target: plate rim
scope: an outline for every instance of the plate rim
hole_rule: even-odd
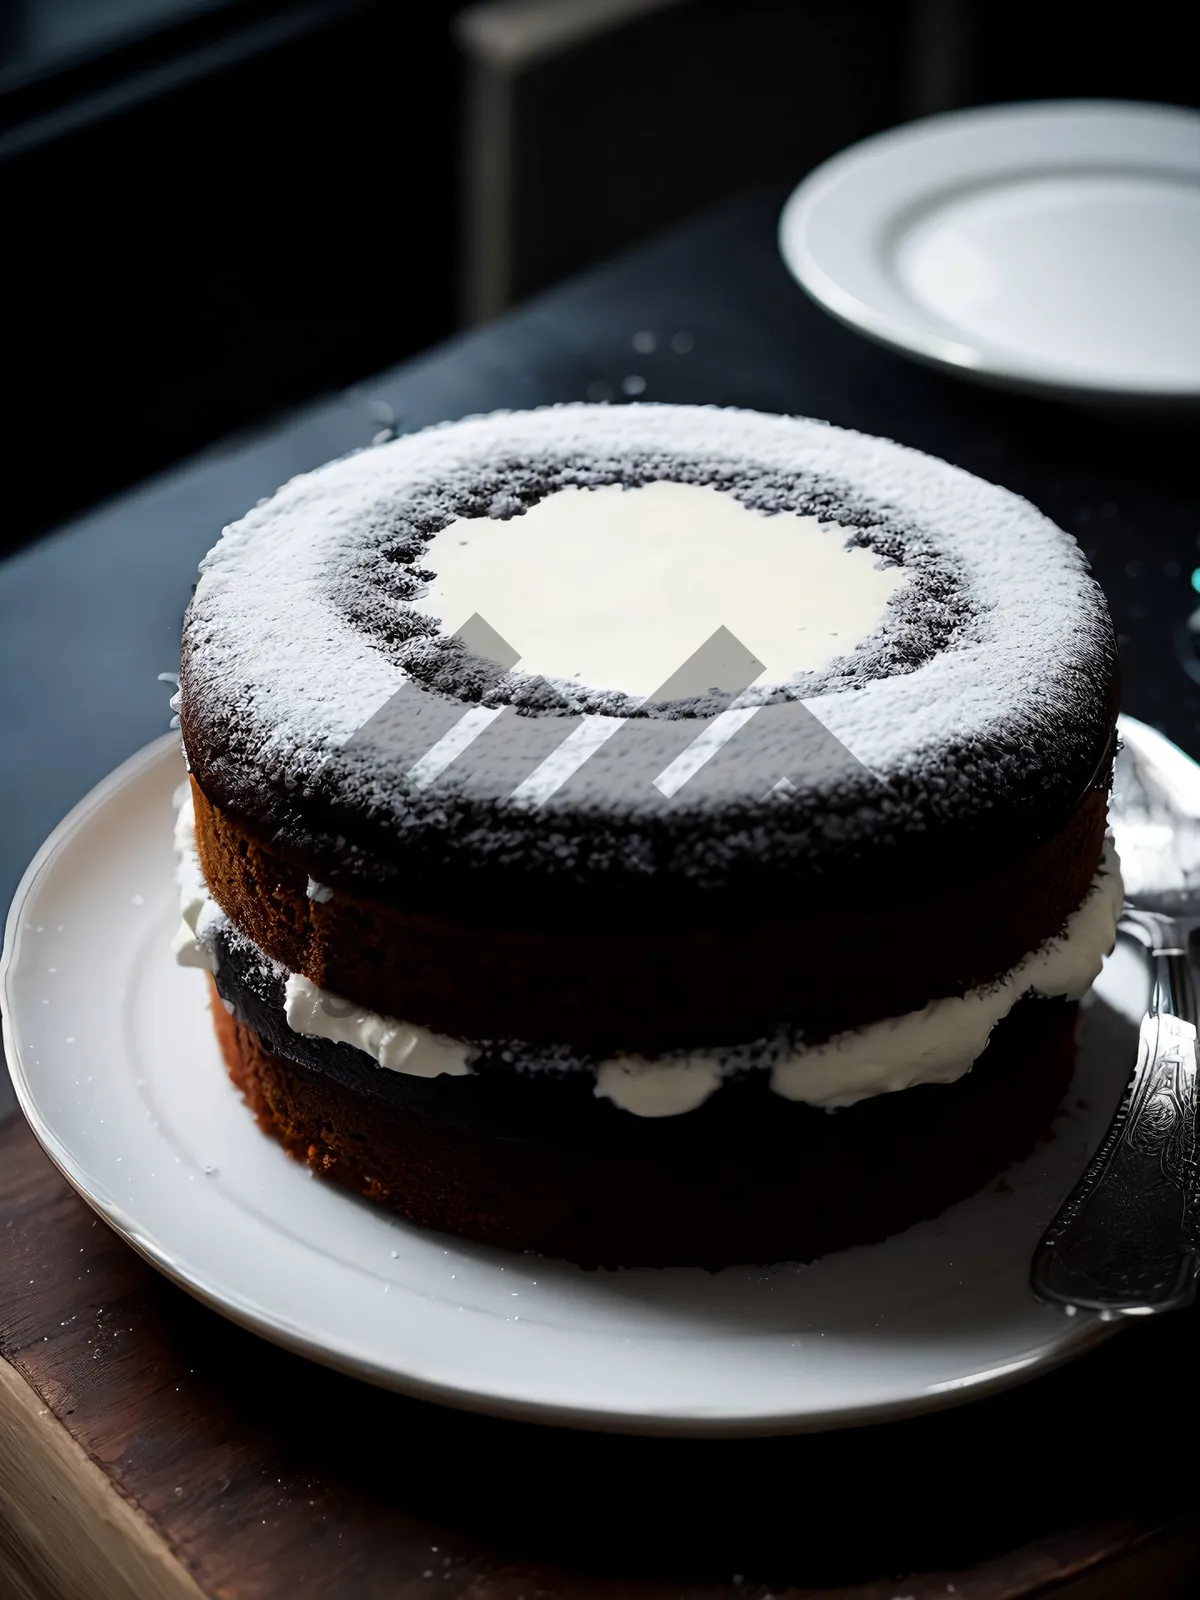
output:
[[[521,1422],[626,1435],[708,1438],[761,1437],[838,1431],[918,1417],[973,1402],[1059,1368],[1119,1333],[1124,1323],[1080,1318],[1065,1323],[1055,1344],[938,1386],[880,1401],[818,1411],[732,1411],[722,1414],[661,1410],[620,1411],[511,1394],[497,1388],[442,1381],[380,1363],[339,1343],[324,1341],[226,1286],[211,1281],[207,1272],[180,1260],[153,1230],[127,1214],[102,1183],[84,1170],[37,1107],[12,1021],[16,1008],[11,986],[24,910],[40,879],[93,815],[139,775],[179,750],[179,734],[170,732],[148,743],[107,774],[63,817],[32,857],[9,906],[0,958],[0,1034],[19,1107],[38,1144],[74,1192],[149,1264],[207,1308],[271,1343],[347,1375],[425,1402]]]
[[[1036,100],[955,109],[917,118],[861,139],[823,161],[791,190],[779,213],[776,232],[777,248],[787,271],[818,305],[842,324],[879,345],[901,353],[929,367],[987,386],[1069,400],[1150,409],[1182,409],[1200,404],[1200,371],[1189,383],[1123,384],[1072,376],[1053,366],[1016,353],[1004,361],[982,342],[938,332],[933,322],[905,321],[863,299],[829,273],[808,247],[808,227],[813,214],[847,178],[914,145],[952,140],[956,130],[979,129],[1045,120],[1065,125],[1098,116],[1200,129],[1200,110],[1166,103],[1098,98]],[[972,169],[966,160],[959,174],[959,184],[971,186]],[[904,208],[905,196],[879,221],[882,226]],[[1200,180],[1200,150],[1195,171]],[[907,202],[919,197],[910,191]]]

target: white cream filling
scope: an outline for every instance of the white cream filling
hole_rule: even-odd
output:
[[[799,1048],[771,1068],[771,1089],[782,1097],[830,1109],[923,1083],[948,1083],[964,1075],[982,1053],[993,1029],[1024,995],[1078,999],[1089,989],[1113,945],[1123,894],[1118,856],[1109,838],[1094,884],[1062,930],[997,981],[961,996],[934,999],[918,1011],[868,1024],[807,1049]],[[311,983],[302,975],[288,974],[285,980],[285,1020],[295,1033],[353,1045],[385,1068],[427,1078],[469,1074],[473,1045],[361,1007]],[[636,1116],[653,1117],[680,1115],[698,1107],[716,1091],[725,1075],[721,1062],[711,1054],[659,1059],[621,1056],[599,1064],[594,1093]],[[214,970],[213,936],[225,918],[210,896],[198,862],[190,797],[182,805],[175,831],[183,923],[172,945],[179,963]]]
[[[303,975],[289,974],[285,982],[285,1015],[289,1027],[297,1033],[351,1045],[372,1057],[381,1067],[415,1076],[433,1078],[442,1075],[468,1075],[467,1048],[461,1041],[380,1014],[341,999],[315,985]]]
[[[173,842],[176,856],[176,881],[179,887],[181,921],[170,946],[179,965],[215,972],[216,961],[211,937],[225,918],[212,899],[202,870],[196,845],[193,805],[189,788],[185,784],[176,792],[175,799],[180,808],[175,821]]]
[[[1060,935],[1047,941],[995,982],[958,997],[935,998],[918,1011],[874,1022],[794,1054],[772,1067],[770,1088],[784,1098],[836,1110],[868,1097],[926,1083],[949,1083],[964,1075],[983,1052],[993,1029],[1025,995],[1081,999],[1099,974],[1104,957],[1112,950],[1124,893],[1118,857],[1110,837],[1093,886]],[[698,1106],[718,1085],[719,1076],[703,1089],[712,1064],[705,1057],[664,1062],[635,1058],[603,1063],[598,1072],[597,1093],[642,1116],[669,1115]],[[681,1074],[678,1086],[670,1081],[674,1073]]]

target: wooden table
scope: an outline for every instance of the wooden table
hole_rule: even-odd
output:
[[[97,1219],[51,1166],[19,1119],[0,1127],[0,1590],[5,1600],[372,1600],[544,1600],[545,1596],[716,1600],[902,1600],[1008,1600],[1037,1595],[1183,1600],[1200,1592],[1200,1528],[1189,1457],[1200,1426],[1200,1388],[1194,1378],[1200,1321],[1190,1314],[1135,1328],[1061,1372],[994,1399],[912,1422],[801,1438],[706,1443],[593,1435],[490,1420],[402,1399],[312,1365],[226,1323],[159,1276]]]

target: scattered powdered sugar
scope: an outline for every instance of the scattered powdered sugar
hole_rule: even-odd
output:
[[[637,713],[622,696],[490,670],[421,610],[423,549],[456,516],[512,517],[557,488],[665,478],[715,485],[765,513],[791,509],[850,527],[849,538],[910,571],[876,634],[850,655],[787,685],[861,764],[861,780],[839,773],[837,787],[800,783],[786,828],[761,791],[736,793],[736,763],[729,763],[728,827],[716,838],[711,820],[677,803],[671,826],[694,832],[670,857],[692,881],[725,882],[742,858],[766,862],[774,848],[800,850],[801,820],[821,835],[813,849],[828,854],[831,810],[842,835],[892,828],[919,834],[929,823],[1030,801],[1063,807],[1077,795],[1101,756],[1116,645],[1103,599],[1075,542],[1020,498],[924,454],[818,422],[727,409],[647,406],[568,406],[470,419],[402,438],[296,479],[227,530],[205,560],[186,624],[181,684],[184,739],[199,780],[216,801],[322,859],[312,866],[353,877],[369,869],[351,839],[364,826],[424,851],[433,866],[455,857],[532,864],[543,874],[650,868],[645,841],[621,830],[623,808],[637,824],[606,745],[555,798],[553,814],[460,789],[460,762],[424,791],[363,749],[341,748],[408,681],[455,701],[522,706],[522,716],[555,717],[566,739],[580,715]],[[766,685],[748,695],[779,701],[779,687]],[[665,851],[653,847],[653,870],[663,871]]]

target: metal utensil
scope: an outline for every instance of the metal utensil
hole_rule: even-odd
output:
[[[1151,996],[1140,1030],[1136,1067],[1106,1137],[1040,1243],[1032,1265],[1031,1285],[1040,1299],[1071,1309],[1086,1308],[1106,1316],[1148,1315],[1181,1308],[1195,1300],[1200,1259],[1197,1207],[1197,1008],[1187,943],[1200,924],[1200,768],[1158,733],[1133,719],[1123,717],[1110,816],[1125,877],[1126,901],[1118,932],[1143,944],[1151,965]]]

